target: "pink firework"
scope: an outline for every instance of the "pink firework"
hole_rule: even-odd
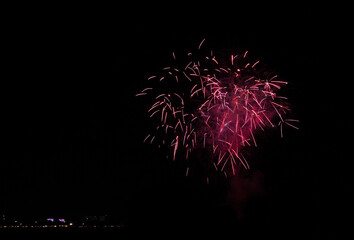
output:
[[[208,149],[213,156],[211,163],[216,169],[226,174],[230,172],[234,175],[237,167],[241,166],[248,170],[250,166],[241,151],[247,146],[257,146],[256,136],[269,128],[279,127],[281,137],[283,137],[283,126],[286,125],[298,129],[293,124],[299,120],[285,118],[286,114],[290,111],[286,97],[280,96],[276,93],[288,82],[279,79],[277,75],[262,68],[259,60],[253,61],[248,57],[248,51],[237,54],[216,55],[211,51],[204,55],[202,49],[203,40],[199,45],[195,53],[187,53],[182,62],[172,52],[173,66],[165,66],[159,75],[155,75],[148,78],[152,86],[144,89],[135,96],[149,96],[153,101],[148,110],[149,115],[156,124],[154,133],[149,133],[143,141],[156,144],[159,148],[163,146],[169,148],[172,159],[181,158],[188,159],[192,151],[199,149]],[[187,176],[190,168],[186,168]]]

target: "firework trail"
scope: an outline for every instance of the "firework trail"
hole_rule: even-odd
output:
[[[241,151],[247,146],[257,146],[256,135],[263,132],[267,128],[279,127],[281,137],[283,137],[283,126],[286,125],[298,129],[294,125],[298,120],[286,118],[285,115],[290,111],[286,97],[279,96],[277,92],[288,83],[279,79],[278,76],[264,69],[258,60],[253,62],[248,56],[248,51],[236,54],[215,54],[211,51],[202,51],[203,39],[194,53],[189,52],[179,60],[175,53],[172,53],[173,65],[164,67],[159,75],[153,75],[147,79],[151,86],[143,90],[135,96],[147,96],[153,100],[147,111],[150,117],[156,125],[154,131],[145,137],[144,142],[155,144],[159,147],[165,146],[170,149],[169,154],[173,160],[177,158],[189,159],[192,151],[199,149],[206,149],[213,155],[211,165],[217,170],[223,171],[225,175],[230,173],[234,175],[237,168],[242,165],[245,169],[251,168]],[[190,170],[187,166],[186,176]]]

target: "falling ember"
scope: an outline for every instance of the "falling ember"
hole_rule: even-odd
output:
[[[237,167],[251,168],[243,155],[245,148],[251,146],[258,147],[257,135],[262,134],[268,128],[279,127],[281,137],[283,137],[285,125],[297,129],[296,124],[298,120],[284,118],[290,111],[289,104],[286,102],[287,98],[278,95],[279,90],[288,83],[279,79],[278,75],[265,70],[260,61],[251,59],[248,51],[219,56],[210,51],[206,55],[203,47],[204,38],[198,46],[195,52],[190,52],[184,57],[176,58],[174,51],[172,55],[173,61],[171,66],[164,67],[160,74],[153,75],[147,79],[153,86],[145,88],[134,96],[148,97],[152,102],[148,110],[149,115],[155,125],[156,132],[148,134],[144,141],[145,143],[149,137],[151,144],[164,145],[172,151],[172,159],[188,159],[193,151],[200,149],[211,152],[213,161],[205,161],[211,163],[216,170],[222,171],[226,175],[230,174],[234,175]],[[187,176],[189,172],[189,166],[186,171]]]

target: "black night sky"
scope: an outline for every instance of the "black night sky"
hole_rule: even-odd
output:
[[[346,159],[341,149],[344,127],[339,116],[338,93],[329,85],[331,64],[324,59],[336,46],[326,36],[339,34],[334,23],[324,10],[318,7],[286,4],[278,7],[241,7],[236,4],[228,6],[131,6],[123,4],[111,6],[31,6],[24,16],[14,20],[16,26],[14,42],[20,52],[16,58],[22,64],[14,73],[22,76],[13,83],[14,94],[9,102],[15,119],[10,125],[10,155],[2,159],[0,210],[7,215],[24,216],[43,216],[109,214],[133,226],[160,224],[166,225],[199,223],[203,226],[223,226],[228,229],[260,229],[258,233],[271,235],[275,232],[306,234],[305,239],[336,234],[334,223],[339,221],[346,211],[341,201],[353,191],[346,187],[348,176],[343,174]],[[185,52],[196,47],[204,37],[206,47],[219,50],[248,49],[250,53],[276,69],[279,74],[290,82],[286,89],[294,114],[300,121],[300,130],[287,128],[283,139],[276,133],[265,134],[249,160],[255,164],[245,188],[254,186],[252,176],[261,175],[262,186],[258,193],[248,199],[243,207],[245,216],[240,220],[226,193],[233,192],[225,180],[220,179],[208,185],[197,175],[186,178],[182,170],[149,145],[143,144],[149,122],[144,103],[133,96],[146,86],[146,78],[160,70],[173,51]]]

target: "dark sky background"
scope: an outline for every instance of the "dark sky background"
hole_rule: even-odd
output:
[[[340,200],[353,191],[346,187],[347,175],[343,174],[345,157],[341,150],[344,125],[338,115],[340,94],[329,84],[333,81],[328,71],[333,66],[327,57],[338,47],[326,37],[338,34],[336,26],[325,10],[317,6],[279,5],[275,7],[251,6],[181,6],[132,6],[128,5],[102,6],[31,6],[23,18],[15,19],[17,35],[13,41],[21,52],[16,57],[23,67],[16,69],[22,76],[14,85],[15,94],[10,103],[13,108],[15,119],[10,126],[10,155],[2,160],[1,210],[8,215],[28,216],[113,214],[124,221],[142,225],[147,220],[156,222],[173,221],[182,216],[187,223],[208,219],[215,224],[245,224],[244,229],[260,226],[270,232],[278,228],[310,234],[336,234],[331,230],[334,219],[340,218],[345,210]],[[221,179],[209,185],[197,176],[185,178],[184,171],[165,159],[153,148],[142,143],[147,133],[148,120],[145,105],[133,96],[146,86],[146,78],[160,70],[173,51],[186,52],[197,47],[204,37],[206,47],[217,50],[246,49],[254,56],[273,67],[279,74],[290,82],[286,89],[295,117],[300,120],[300,130],[287,129],[282,140],[278,134],[266,133],[248,161],[257,163],[250,175],[244,186],[255,186],[258,195],[246,201],[245,220],[237,222],[237,213],[226,195],[239,187]],[[252,182],[253,176],[262,176],[261,184]]]

